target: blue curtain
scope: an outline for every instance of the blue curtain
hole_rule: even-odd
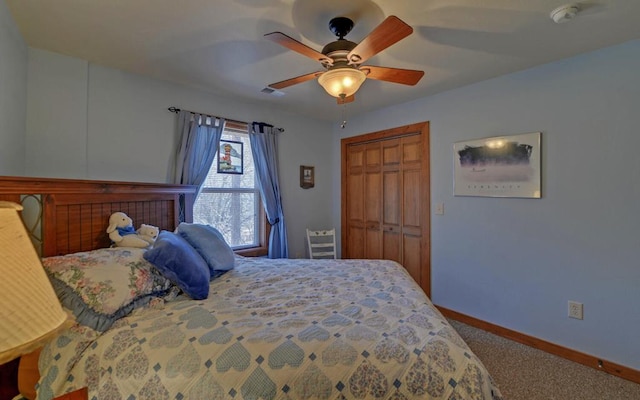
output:
[[[288,258],[288,252],[287,235],[280,192],[278,176],[277,141],[278,129],[266,124],[253,122],[249,130],[249,135],[254,161],[257,179],[263,203],[271,229],[269,241],[269,258]]]
[[[213,162],[226,121],[223,119],[181,110],[178,116],[178,123],[179,145],[176,153],[173,182],[179,184],[197,185],[199,192]]]

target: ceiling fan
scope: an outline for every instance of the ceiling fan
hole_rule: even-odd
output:
[[[335,17],[329,23],[329,28],[336,35],[338,39],[328,44],[319,52],[292,38],[281,32],[274,32],[263,35],[268,39],[289,49],[320,62],[326,71],[317,71],[268,85],[274,89],[281,89],[316,78],[321,86],[332,96],[337,98],[338,104],[348,103],[354,100],[354,95],[366,78],[408,85],[415,85],[424,75],[424,71],[365,65],[361,65],[378,53],[408,36],[413,32],[412,28],[396,16],[389,16],[358,44],[343,38],[350,32],[354,25],[353,21],[346,17]]]

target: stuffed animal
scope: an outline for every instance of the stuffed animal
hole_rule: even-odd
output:
[[[133,220],[123,212],[114,212],[109,219],[109,225],[106,231],[108,233],[111,240],[116,247],[126,247],[145,248],[151,244],[142,238],[135,230],[133,227]]]
[[[157,237],[159,233],[159,228],[155,226],[146,224],[141,224],[141,225],[136,232],[143,240],[147,241],[150,245],[154,244]]]

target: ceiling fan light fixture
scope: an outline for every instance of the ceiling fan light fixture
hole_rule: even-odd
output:
[[[356,93],[362,84],[366,79],[366,74],[363,72],[357,69],[349,67],[344,67],[328,70],[318,77],[318,82],[325,90],[328,94],[336,98],[343,97],[348,97]]]

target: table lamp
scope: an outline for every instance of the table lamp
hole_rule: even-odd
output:
[[[18,211],[22,210],[22,206],[12,202],[0,201],[0,365],[8,362],[24,354],[29,353],[42,346],[57,333],[72,324],[72,320],[62,307],[56,295],[20,217]]]

